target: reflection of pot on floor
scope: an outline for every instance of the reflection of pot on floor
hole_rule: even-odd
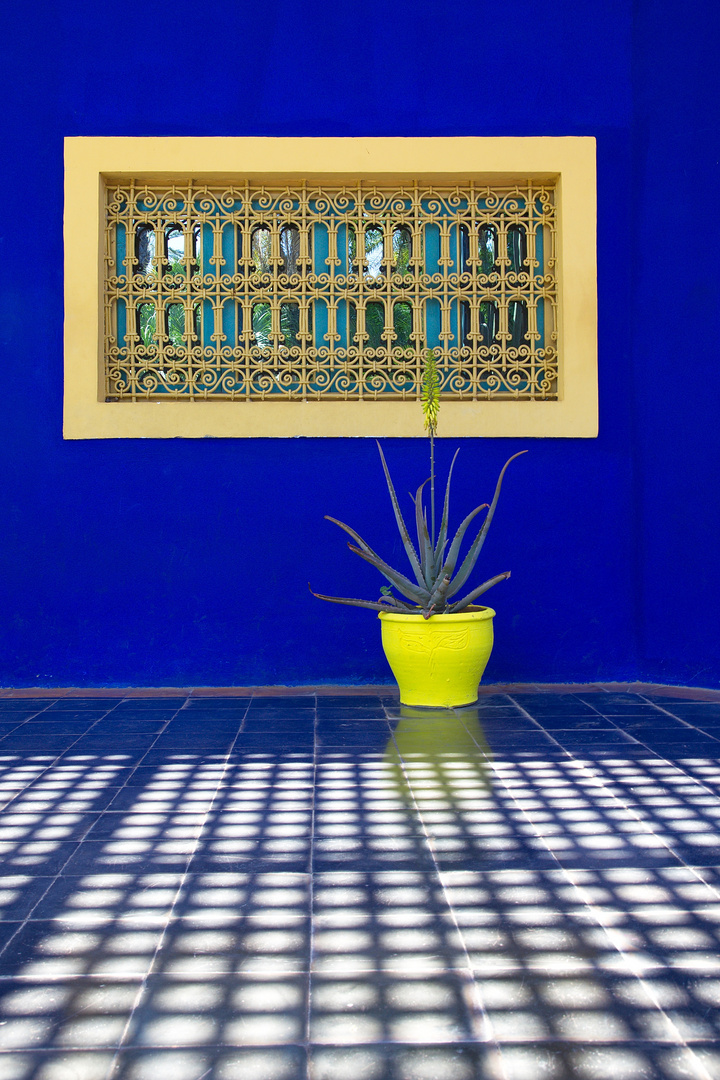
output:
[[[436,799],[443,803],[467,796],[469,791],[488,791],[491,785],[489,764],[492,760],[492,754],[483,732],[477,706],[459,710],[416,708],[401,705],[400,718],[385,751],[385,762],[392,766],[398,786],[405,800],[421,802],[425,806]],[[463,764],[462,777],[454,774],[454,764]],[[464,790],[460,792],[458,782],[462,783]]]
[[[427,619],[420,615],[410,615],[382,612],[379,616],[382,623],[382,643],[389,663],[400,689],[400,699],[403,705],[448,708],[464,706],[477,701],[479,684],[492,649],[494,609],[482,607],[453,614],[434,615]]]

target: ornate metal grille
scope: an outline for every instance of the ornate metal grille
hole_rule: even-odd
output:
[[[442,398],[556,400],[558,377],[554,188],[529,181],[490,188],[477,185],[380,187],[368,185],[278,188],[206,185],[195,181],[158,187],[132,181],[106,187],[105,400],[190,399],[395,400],[419,396],[424,349],[436,348]]]

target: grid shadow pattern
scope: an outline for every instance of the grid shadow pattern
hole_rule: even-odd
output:
[[[401,707],[393,693],[115,697],[2,697],[0,711],[0,1080],[631,1080],[720,1078],[720,701],[655,688],[645,691],[487,692],[473,708],[431,711]]]

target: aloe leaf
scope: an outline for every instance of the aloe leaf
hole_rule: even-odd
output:
[[[445,605],[445,597],[451,580],[449,576],[445,576],[436,586],[429,599],[427,605],[427,609],[443,609]]]
[[[528,451],[522,451],[510,457],[503,467],[498,478],[493,499],[482,527],[466,556],[454,580],[448,593],[448,597],[454,595],[464,585],[473,569],[483,545],[493,517],[498,500],[504,475],[510,463]]]
[[[347,544],[350,550],[372,565],[405,596],[421,604],[425,603],[430,595],[427,588],[414,585],[409,579],[390,566],[377,556],[366,552],[351,544]]]
[[[465,609],[472,601],[501,581],[511,577],[511,572],[509,571],[500,574],[488,580],[460,600],[447,607],[446,614],[458,613]]]
[[[330,521],[336,524],[355,540],[365,551],[371,554],[376,555],[376,554],[373,550],[353,528],[329,515],[324,515],[325,519]]]
[[[405,607],[395,607],[385,603],[368,601],[351,598],[334,597],[316,593],[310,588],[310,592],[317,598],[330,602],[347,605],[368,608],[379,611],[389,611],[399,613],[406,613]]]
[[[360,545],[358,549],[352,544],[348,544],[351,551],[360,556],[382,573],[383,577],[394,584],[403,594],[418,603],[423,602],[429,593],[424,584],[420,586],[414,584],[404,575],[384,561],[356,531],[335,517],[325,514],[326,521],[339,526]]]
[[[417,581],[420,586],[425,587],[425,581],[417,554],[411,540],[401,512],[395,491],[380,443],[377,442],[382,464],[396,519],[401,538]]]
[[[422,503],[422,493],[423,489],[429,481],[426,480],[417,490],[414,502],[415,506],[416,526],[418,538],[418,547],[421,557],[421,565],[424,581],[428,589],[433,588],[434,572],[434,561],[432,545],[427,527],[427,522]]]
[[[348,548],[373,565],[405,595],[417,602],[424,601],[428,594],[426,586],[419,587],[413,584],[406,576],[390,567],[353,529],[342,522],[328,515],[324,515],[326,519],[336,524],[357,541],[359,548],[349,544]]]
[[[448,576],[452,577],[459,555],[460,548],[466,531],[469,526],[478,513],[487,508],[488,504],[481,504],[470,513],[462,522],[453,540],[441,571],[442,576]]]
[[[444,556],[444,552],[447,541],[448,526],[449,520],[449,504],[450,490],[452,475],[456,459],[459,453],[459,447],[455,453],[452,460],[448,476],[446,487],[443,512],[434,555],[434,571],[436,576],[439,574]]]
[[[405,600],[393,594],[389,588],[385,593],[384,588],[380,590],[383,594],[377,602],[382,603],[386,600],[407,613],[418,613],[418,604],[409,603]]]

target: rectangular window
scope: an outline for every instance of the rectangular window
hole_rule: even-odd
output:
[[[143,400],[403,400],[420,396],[424,350],[435,349],[443,400],[558,400],[555,190],[551,184],[455,185],[380,186],[359,181],[351,186],[295,187],[213,186],[193,180],[183,184],[150,185],[136,180],[106,187],[105,400],[128,402]]]
[[[421,435],[420,388],[424,350],[434,348],[441,377],[443,435],[596,435],[596,369],[594,140],[585,139],[68,139],[66,143],[66,437],[328,435]]]

